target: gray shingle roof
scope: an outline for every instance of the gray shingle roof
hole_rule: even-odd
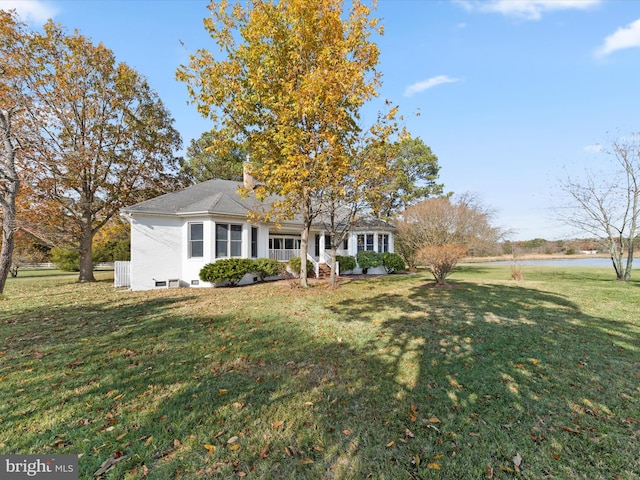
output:
[[[134,214],[167,215],[185,216],[199,214],[245,217],[251,212],[265,211],[270,203],[276,200],[276,197],[271,197],[264,202],[260,202],[252,194],[243,199],[237,190],[242,186],[242,182],[217,179],[212,179],[184,189],[169,193],[160,196],[123,209],[123,213]],[[361,215],[356,218],[352,228],[356,230],[376,229],[389,230],[396,230],[393,226],[387,222],[367,215]],[[296,224],[301,224],[301,220],[297,218],[282,223],[291,225]],[[321,227],[325,227],[325,222],[319,217],[314,223]]]
[[[242,186],[241,182],[216,179],[208,181],[154,198],[123,209],[124,212],[132,214],[139,213],[166,215],[215,214],[244,216],[251,210],[259,208],[262,204],[252,196],[243,199],[238,193],[238,189]]]

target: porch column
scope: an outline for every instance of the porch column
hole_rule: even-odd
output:
[[[319,257],[318,261],[321,263],[326,263],[325,256],[325,233],[326,232],[322,231],[318,234],[320,235],[319,240]]]

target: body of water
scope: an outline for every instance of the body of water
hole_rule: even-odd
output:
[[[517,264],[525,266],[546,266],[563,267],[567,266],[584,267],[605,267],[614,268],[610,258],[603,258],[599,257],[591,258],[583,258],[552,259],[544,260],[526,260],[518,261]],[[484,264],[506,265],[510,265],[514,263],[513,261],[497,261],[495,262],[487,262]],[[636,259],[634,255],[634,261],[633,268],[638,268],[640,265],[640,259]],[[626,258],[623,264],[623,267],[626,263]]]

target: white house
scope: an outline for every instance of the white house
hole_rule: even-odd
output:
[[[301,223],[296,220],[285,221],[278,225],[267,223],[253,223],[248,220],[248,213],[262,211],[266,207],[254,197],[243,198],[237,193],[241,182],[214,179],[125,208],[122,215],[130,220],[131,228],[131,248],[130,285],[132,290],[143,290],[172,287],[208,287],[212,285],[199,279],[199,272],[203,266],[222,258],[270,258],[285,262],[294,257],[299,257]],[[336,254],[355,256],[360,250],[373,250],[379,252],[394,252],[393,236],[394,227],[388,223],[374,218],[361,218],[350,227],[348,237]],[[329,260],[329,238],[322,223],[312,226],[309,242],[309,259],[313,262],[316,275]],[[368,273],[385,273],[380,266],[378,269],[370,269]],[[242,283],[249,283],[255,280],[247,275]]]

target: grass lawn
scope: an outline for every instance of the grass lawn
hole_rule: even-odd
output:
[[[230,289],[183,289],[140,292],[113,289],[110,272],[98,272],[96,284],[77,284],[74,277],[9,279],[0,308],[0,454],[80,454],[80,479],[90,479],[109,458],[113,468],[98,477],[106,479],[191,479],[214,478],[311,479],[480,479],[485,478],[640,479],[640,282],[616,283],[611,269],[524,267],[524,282],[511,282],[509,266],[462,266],[450,279],[450,288],[435,288],[426,274],[397,275],[345,282],[335,291],[320,283],[305,291],[283,282]]]

